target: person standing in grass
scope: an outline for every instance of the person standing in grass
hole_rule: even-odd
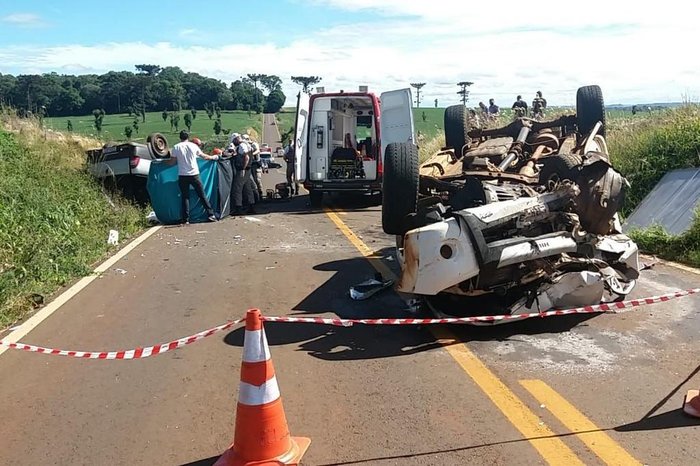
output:
[[[209,221],[213,222],[217,221],[210,203],[205,194],[201,181],[199,168],[197,162],[198,157],[207,160],[219,160],[219,155],[213,156],[203,153],[199,146],[194,143],[189,141],[189,136],[188,132],[184,130],[180,132],[180,142],[174,146],[171,152],[171,160],[166,163],[178,165],[178,182],[182,200],[181,214],[182,213],[181,223],[185,224],[189,224],[190,211],[189,206],[189,192],[190,186],[194,187],[195,191],[205,208]]]
[[[516,101],[513,103],[512,108],[516,117],[523,117],[527,115],[528,108],[527,103],[523,100],[521,95],[518,95]]]
[[[489,101],[488,114],[490,119],[496,119],[500,113],[500,109],[498,105],[495,104],[495,101],[492,97]]]
[[[533,118],[538,119],[544,118],[544,111],[547,106],[547,102],[545,98],[543,98],[541,91],[537,91],[536,96],[532,103],[532,110]]]

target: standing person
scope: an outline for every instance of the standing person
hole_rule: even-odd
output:
[[[208,220],[212,222],[217,221],[212,208],[204,192],[200,177],[200,173],[197,161],[197,156],[206,160],[219,160],[219,155],[211,156],[203,153],[201,149],[195,144],[189,141],[189,135],[187,131],[180,131],[180,142],[174,146],[171,153],[173,158],[166,163],[178,165],[178,182],[182,199],[182,205],[181,209],[182,217],[181,222],[184,224],[189,224],[189,187],[193,186],[208,215]]]
[[[232,162],[235,170],[235,174],[233,183],[234,211],[233,215],[239,215],[243,213],[244,202],[248,208],[246,213],[254,214],[255,197],[253,193],[252,186],[254,182],[251,173],[251,161],[252,149],[250,145],[246,143],[240,135],[236,133],[232,139],[234,145]]]
[[[294,143],[292,140],[285,151],[284,156],[284,160],[287,164],[286,169],[286,174],[287,182],[288,186],[291,191],[292,195],[298,195],[298,184],[296,176],[296,153]]]
[[[482,116],[485,120],[488,116],[488,109],[486,105],[482,102],[479,102],[479,107],[481,111],[482,115]]]
[[[258,143],[250,138],[246,133],[243,136],[245,142],[251,146],[252,153],[251,168],[251,174],[257,189],[258,203],[263,197],[262,170],[262,162],[260,156],[260,149]]]
[[[527,103],[523,100],[521,95],[518,95],[516,101],[512,104],[512,109],[514,112],[516,117],[523,117],[527,115],[528,108]]]
[[[544,118],[544,111],[547,106],[547,102],[545,98],[543,98],[541,91],[537,91],[536,96],[532,103],[532,110],[533,118]]]
[[[499,115],[500,111],[500,110],[499,106],[495,104],[495,101],[492,97],[489,101],[488,113],[490,118],[494,119]]]

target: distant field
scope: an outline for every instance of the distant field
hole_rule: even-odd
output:
[[[443,131],[443,120],[444,108],[413,108],[416,131],[420,134],[424,135],[427,139],[431,139]],[[276,116],[279,123],[280,132],[286,131],[294,125],[296,114],[294,108],[286,107]],[[425,111],[426,117],[426,121],[422,121],[422,111]]]
[[[440,148],[444,141],[437,141],[438,138],[444,138],[444,114],[445,108],[413,108],[415,128],[420,146],[424,147],[426,151],[424,158]],[[656,109],[651,112],[641,111],[634,115],[627,109],[614,108],[607,111],[608,123],[609,128],[616,128],[621,125],[626,125],[632,122],[646,120],[653,114],[659,114],[661,110]],[[295,108],[285,107],[277,116],[281,133],[285,132],[294,125],[295,117]],[[554,117],[567,113],[574,113],[576,109],[569,107],[552,107],[547,110],[546,117]],[[501,118],[492,125],[505,125],[512,121],[513,113],[510,108],[501,108]],[[425,114],[425,120],[422,119]]]
[[[177,132],[171,131],[170,122],[162,119],[161,112],[151,112],[146,114],[146,123],[142,122],[139,117],[139,130],[138,134],[134,131],[132,135],[132,141],[143,141],[150,133],[157,132],[163,133],[171,144],[177,139]],[[233,132],[240,132],[252,127],[259,135],[262,127],[262,115],[253,113],[249,117],[246,111],[223,111],[222,116],[222,128],[231,130]],[[59,131],[66,131],[68,119],[72,122],[74,132],[81,134],[98,136],[94,126],[94,118],[91,114],[83,116],[50,118],[44,120],[46,126]],[[130,117],[126,114],[115,114],[104,116],[102,133],[99,138],[106,141],[121,141],[126,140],[124,133],[125,126],[131,126],[135,117]],[[193,121],[191,134],[205,140],[215,138],[214,127],[216,116],[210,120],[204,111],[198,111],[196,118]],[[179,130],[186,129],[183,119],[185,111],[181,115]]]

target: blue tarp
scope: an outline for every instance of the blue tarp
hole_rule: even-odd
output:
[[[152,163],[149,172],[147,187],[153,209],[159,221],[165,224],[175,224],[181,222],[181,196],[178,183],[178,165],[167,165],[163,163]],[[218,162],[198,159],[198,164],[200,171],[200,176],[206,196],[219,217],[222,213],[219,208],[219,177]],[[190,187],[190,223],[203,222],[207,220],[206,212],[194,189]]]

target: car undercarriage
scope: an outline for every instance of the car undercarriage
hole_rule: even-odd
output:
[[[384,232],[397,236],[397,255],[402,268],[396,290],[417,297],[435,314],[453,316],[516,314],[582,306],[624,299],[632,290],[638,277],[638,250],[636,244],[622,233],[618,215],[628,183],[611,165],[605,140],[605,111],[599,86],[586,86],[577,92],[577,113],[544,122],[519,117],[505,127],[469,130],[466,106],[449,107],[445,112],[446,148],[419,166],[417,147],[404,143],[387,146],[382,217]]]

